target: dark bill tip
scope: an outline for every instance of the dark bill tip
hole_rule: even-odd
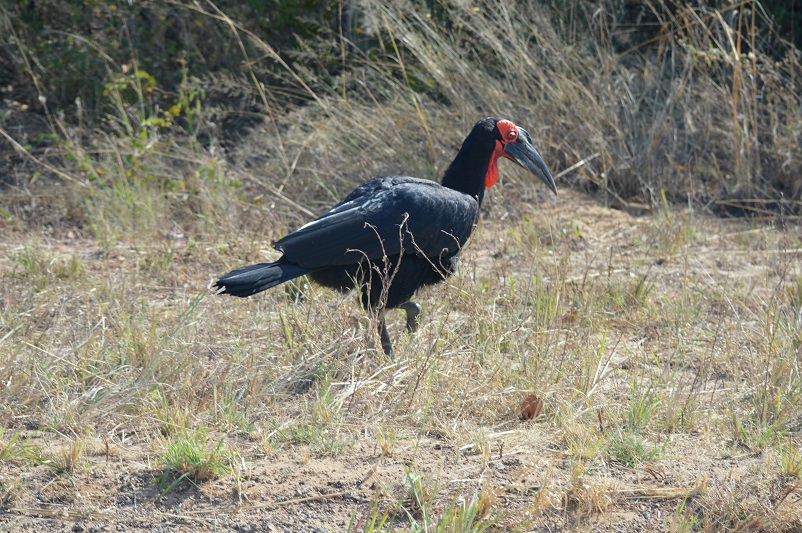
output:
[[[549,188],[552,192],[557,193],[556,186],[553,178],[545,163],[531,142],[531,138],[526,130],[519,128],[519,135],[517,141],[505,144],[504,151],[506,156],[541,179]]]

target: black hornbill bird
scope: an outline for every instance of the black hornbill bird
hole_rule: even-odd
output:
[[[486,188],[492,187],[498,179],[498,160],[502,157],[512,160],[538,177],[556,194],[555,183],[547,167],[533,145],[529,133],[508,120],[490,117],[477,122],[444,174],[441,185],[429,180],[398,176],[375,177],[357,188],[331,210],[274,243],[274,247],[284,255],[277,261],[242,267],[220,277],[216,284],[222,293],[246,297],[302,275],[308,275],[318,284],[345,292],[358,287],[361,292],[361,304],[377,314],[381,343],[386,355],[394,356],[384,316],[384,309],[399,308],[407,312],[407,330],[415,331],[421,307],[410,300],[419,287],[442,281],[454,271],[459,254],[475,227]]]

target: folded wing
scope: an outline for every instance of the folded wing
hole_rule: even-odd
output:
[[[431,181],[405,177],[382,177],[372,179],[355,190],[327,213],[276,242],[275,248],[284,253],[285,259],[304,268],[314,269],[357,263],[365,259],[376,260],[401,253],[427,256],[434,261],[440,256],[457,252],[465,244],[478,218],[478,203],[476,199]]]

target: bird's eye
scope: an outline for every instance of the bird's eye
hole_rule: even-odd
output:
[[[519,134],[517,126],[508,120],[501,120],[497,123],[497,127],[501,134],[504,143],[509,142],[513,142],[517,140]]]

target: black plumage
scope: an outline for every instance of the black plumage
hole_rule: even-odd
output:
[[[380,334],[384,351],[389,355],[394,354],[382,311],[389,308],[401,308],[407,311],[407,329],[415,330],[420,307],[410,300],[419,287],[440,282],[453,272],[460,252],[476,225],[485,188],[494,185],[498,175],[497,162],[500,157],[511,159],[538,176],[554,191],[554,182],[546,166],[533,146],[528,132],[505,120],[487,117],[476,124],[443,177],[442,184],[410,177],[390,176],[373,178],[357,188],[331,210],[274,243],[274,247],[284,254],[278,261],[239,268],[220,277],[216,285],[224,293],[242,297],[251,295],[302,275],[308,275],[317,283],[343,292],[360,287],[363,307],[378,313]]]

